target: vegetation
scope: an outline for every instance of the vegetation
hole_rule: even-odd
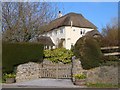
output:
[[[103,28],[102,31],[103,38],[102,39],[101,46],[117,46],[119,42],[118,41],[118,22],[117,18],[113,18],[115,19],[111,20],[110,24],[107,24],[106,27]]]
[[[73,54],[71,50],[67,50],[64,48],[56,48],[58,49],[50,50],[44,50],[44,53],[45,59],[49,60],[53,62],[57,62],[56,63],[60,62],[64,63],[64,64],[72,62],[71,61],[71,57],[72,59]]]
[[[86,87],[95,88],[118,88],[120,86],[111,84],[101,83],[96,83],[94,84],[90,83],[85,84],[88,86]]]
[[[80,58],[82,66],[84,69],[89,69],[94,68],[100,66],[101,62],[104,62],[102,61],[103,55],[100,48],[99,44],[93,37],[85,36],[81,38],[76,42],[76,43],[74,47],[74,50],[73,50],[76,57],[79,58]]]
[[[6,72],[4,73],[9,73],[13,72],[15,66],[17,66],[17,65],[31,61],[39,62],[43,60],[43,45],[36,43],[11,43],[3,42],[2,45],[2,52],[3,50],[2,55],[2,63],[3,73]]]
[[[32,38],[39,35],[41,31],[41,26],[43,26],[50,22],[52,20],[56,18],[57,16],[58,11],[57,9],[57,5],[55,5],[55,4],[43,1],[44,2],[3,2],[2,5],[2,28],[3,32],[2,33],[3,39],[4,41],[17,42],[24,42],[22,41],[26,42],[30,40]]]
[[[83,74],[76,74],[73,76],[77,79],[85,79],[86,77],[86,75],[82,73]]]
[[[4,77],[7,78],[15,78],[17,76],[13,73],[6,74],[8,73],[6,73]]]

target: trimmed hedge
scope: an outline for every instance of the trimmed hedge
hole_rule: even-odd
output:
[[[25,63],[30,61],[35,62],[41,62],[43,59],[43,45],[42,45],[38,43],[26,43],[28,42],[24,43],[11,43],[3,42],[2,45],[2,52],[3,50],[2,55],[2,64],[3,72],[7,72],[8,73],[13,72],[15,66],[17,66],[17,65]]]
[[[94,68],[100,66],[101,62],[104,62],[102,61],[103,55],[100,48],[99,43],[92,37],[85,36],[81,38],[76,42],[74,49],[74,53],[77,58],[80,58],[82,66],[84,69],[89,69]]]

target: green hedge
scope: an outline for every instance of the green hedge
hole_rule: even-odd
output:
[[[84,69],[89,69],[100,66],[100,65],[102,61],[103,55],[100,49],[99,43],[92,37],[89,37],[85,36],[87,37],[83,37],[78,40],[75,45],[74,50],[73,50],[76,57],[80,58],[82,66]]]
[[[2,55],[2,64],[3,72],[13,72],[14,67],[20,64],[22,64],[30,61],[34,62],[38,62],[43,60],[43,45],[42,45],[38,43],[8,43],[4,42],[3,44],[2,42],[2,52],[3,50]]]

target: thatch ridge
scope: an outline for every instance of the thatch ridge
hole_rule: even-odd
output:
[[[59,27],[66,26],[71,26],[71,20],[73,23],[72,27],[73,26],[83,28],[90,28],[97,29],[97,27],[92,23],[85,18],[84,18],[82,14],[73,13],[69,13],[65,15],[52,21],[47,25],[40,28],[44,31],[42,32],[47,32],[57,28]]]

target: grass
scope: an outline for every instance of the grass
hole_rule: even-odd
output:
[[[86,87],[95,88],[116,88],[120,87],[119,85],[108,84],[102,83],[96,83],[94,84],[90,83],[86,85],[88,86]]]

